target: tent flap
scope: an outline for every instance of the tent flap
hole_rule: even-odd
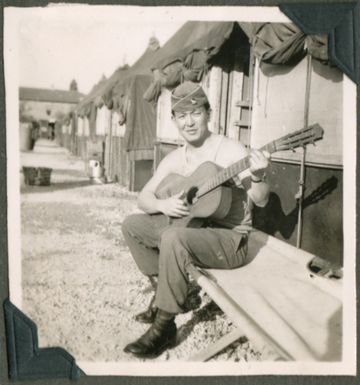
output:
[[[183,61],[187,55],[194,51],[204,51],[208,55],[212,56],[216,54],[224,43],[230,36],[234,27],[235,22],[188,21],[180,29],[158,52],[157,59],[152,68],[153,69],[162,69],[174,62],[179,61]]]
[[[124,140],[125,147],[127,151],[134,150],[153,150],[153,147],[156,134],[156,113],[153,107],[143,99],[143,95],[148,87],[151,80],[151,77],[138,75],[132,79],[129,89],[129,106],[126,118],[126,130]]]
[[[154,80],[143,97],[152,104],[156,104],[161,91],[161,87],[172,89],[185,80],[200,82],[210,67],[210,61],[220,50],[226,41],[228,41],[234,31],[234,27],[238,28],[237,23],[233,22],[226,22],[188,21],[157,53],[157,59],[152,67],[154,76]]]
[[[154,79],[144,94],[144,99],[154,105],[156,104],[161,92],[162,87],[173,89],[182,82],[188,80],[195,82],[200,82],[205,74],[207,73],[209,67],[208,60],[208,55],[205,51],[199,50],[201,51],[194,51],[189,53],[183,62],[177,61],[170,64],[161,70],[154,70]]]
[[[298,27],[293,24],[287,23],[253,23],[249,25],[248,23],[238,23],[247,35],[252,45],[254,54],[259,58],[261,62],[271,64],[284,64],[293,65],[297,63],[309,52],[314,58],[324,62],[328,62],[327,44],[327,40],[326,36],[306,36]]]

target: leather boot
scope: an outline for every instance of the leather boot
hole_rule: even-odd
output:
[[[154,304],[155,298],[155,294],[154,294],[149,304],[148,308],[144,311],[138,314],[134,317],[137,322],[139,322],[149,324],[154,322],[156,314],[158,309]],[[151,276],[147,277],[149,278],[151,285],[155,292],[156,292],[157,283],[156,282],[155,278]]]
[[[176,326],[174,320],[175,316],[160,309],[158,309],[154,322],[148,330],[138,339],[132,343],[128,344],[124,349],[124,352],[133,354],[138,357],[145,358],[155,358],[168,348],[174,345],[176,340]]]
[[[135,315],[135,317],[134,317],[137,322],[148,324],[153,323],[155,319],[157,312],[158,308],[155,306],[154,305],[155,298],[155,294],[154,294],[147,309],[144,311]]]

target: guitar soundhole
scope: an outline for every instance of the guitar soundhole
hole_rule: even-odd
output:
[[[197,187],[193,187],[189,189],[187,195],[187,200],[188,204],[192,204],[195,203],[194,200],[195,197],[196,198],[197,191],[198,193],[198,189]],[[195,201],[197,200],[195,199]]]

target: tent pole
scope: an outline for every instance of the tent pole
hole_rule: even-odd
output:
[[[301,247],[302,236],[303,218],[303,203],[305,187],[305,175],[306,171],[305,168],[306,152],[306,148],[304,145],[303,149],[301,163],[300,167],[299,188],[296,198],[298,199],[298,215],[297,238],[297,248]],[[306,86],[305,97],[304,120],[304,128],[308,128],[310,95],[311,79],[312,57],[309,53],[307,56],[307,63]]]
[[[109,138],[108,143],[109,147],[108,162],[108,170],[107,174],[108,182],[111,182],[112,180],[112,175],[111,177],[112,169],[112,139],[113,141],[112,134],[112,126],[113,112],[111,109],[109,114],[108,121],[108,132]]]
[[[256,58],[254,54],[252,46],[251,45],[249,56],[250,54],[249,65],[249,124],[247,134],[247,143],[249,148],[251,148],[251,136],[252,124],[253,104],[253,98],[255,93],[254,90],[254,82],[256,63]]]

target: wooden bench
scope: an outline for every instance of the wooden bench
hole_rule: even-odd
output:
[[[308,268],[308,264],[314,259],[314,255],[294,247],[282,241],[258,231],[250,233],[248,251],[254,259],[248,265],[232,270],[199,269],[192,267],[189,272],[196,281],[233,322],[237,329],[223,337],[212,346],[190,358],[189,361],[205,361],[242,336],[246,336],[257,349],[262,350],[264,346],[270,346],[283,360],[341,361],[342,339],[342,280],[331,279],[315,275]]]

